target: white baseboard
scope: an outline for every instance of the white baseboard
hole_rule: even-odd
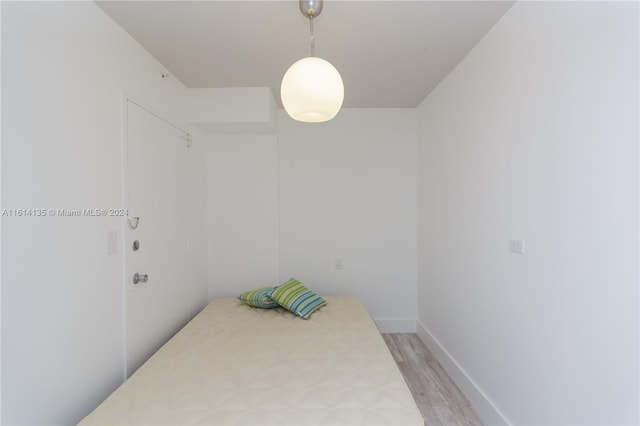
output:
[[[376,324],[381,333],[416,333],[416,318],[374,318]]]
[[[417,320],[417,333],[419,337],[436,358],[449,375],[453,381],[468,399],[472,405],[476,412],[486,425],[510,425],[506,418],[477,385],[467,374],[464,370],[421,322]]]

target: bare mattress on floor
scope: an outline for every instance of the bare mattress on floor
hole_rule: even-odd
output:
[[[313,314],[309,320],[302,319],[281,308],[271,309],[252,308],[235,299],[219,299],[212,302],[169,341],[110,396],[79,424],[85,425],[106,424],[132,424],[269,425],[423,425],[423,419],[397,366],[374,322],[361,302],[355,297],[325,297],[328,304]]]

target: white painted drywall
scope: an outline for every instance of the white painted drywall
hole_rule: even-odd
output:
[[[276,135],[210,135],[206,137],[209,298],[237,296],[240,292],[260,286],[276,285],[294,276],[320,294],[354,294],[364,300],[381,328],[388,331],[414,331],[416,314],[416,206],[415,109],[363,109],[359,110],[343,110],[335,120],[320,125],[296,123],[281,111]],[[342,259],[343,270],[335,270],[335,259]]]
[[[170,119],[182,121],[185,89],[178,80],[161,78],[162,67],[92,2],[2,2],[2,204],[4,209],[70,209],[122,207],[121,105],[123,93]],[[121,217],[2,217],[2,424],[73,424],[105,398],[123,379],[123,270],[122,245],[116,255],[107,255],[107,231],[117,230],[118,244],[122,244]],[[200,231],[193,237],[190,275],[184,277],[193,298],[192,307],[196,312],[206,300],[205,238]],[[184,189],[193,195],[193,221],[184,226],[204,229],[203,184]],[[203,175],[204,161],[198,160],[190,177],[197,179]],[[205,156],[196,136],[193,155],[196,160]]]
[[[320,294],[345,294],[359,296],[383,330],[410,330],[415,328],[416,299],[416,118],[414,109],[344,109],[330,122],[315,124],[295,122],[282,111],[278,125],[279,210],[280,218],[280,276],[283,281],[294,276]],[[343,270],[336,270],[335,259],[342,259]]]
[[[245,291],[258,287],[278,284],[278,232],[277,139],[275,135],[208,135],[206,139],[207,219],[209,298],[234,297]]]
[[[2,376],[1,372],[2,370],[2,320],[2,315],[2,265],[1,258],[2,260],[1,248],[2,244],[0,244],[0,423],[2,418],[2,394],[1,390]],[[0,211],[3,205],[2,200],[2,173],[0,173]],[[2,112],[1,114],[2,107],[0,101],[0,130],[2,127]],[[0,54],[0,82],[2,79],[1,64],[2,60]],[[0,241],[2,241],[2,228],[0,225]],[[0,30],[0,47],[2,44],[2,33]],[[0,22],[1,24],[2,8],[0,4]],[[0,148],[0,166],[2,163],[2,154]],[[1,96],[2,88],[0,83],[0,99],[2,99],[2,94]]]
[[[485,418],[497,423],[501,411],[505,420],[517,424],[639,424],[638,259],[638,112],[638,2],[518,2],[418,108],[418,201],[419,255],[418,265],[419,329],[435,338],[461,371],[487,396],[497,410],[484,410]],[[525,255],[508,252],[508,239],[524,239]]]
[[[277,118],[277,107],[269,87],[237,87],[235,88],[193,88],[187,89],[187,117],[189,122],[205,133],[246,135],[244,134],[276,134]]]

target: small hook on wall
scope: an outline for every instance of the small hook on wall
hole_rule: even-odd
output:
[[[139,217],[135,217],[131,218],[128,218],[128,222],[129,226],[132,230],[135,230],[137,227],[139,223],[140,219]]]

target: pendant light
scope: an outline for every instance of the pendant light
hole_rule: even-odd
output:
[[[323,0],[299,0],[300,9],[303,15],[309,18],[310,25],[311,55],[296,62],[288,69],[283,78],[281,86],[281,99],[284,107],[289,116],[295,120],[305,122],[322,122],[330,120],[338,113],[342,105],[344,97],[344,86],[340,75],[334,66],[324,59],[315,56],[315,43],[313,29],[313,19],[319,15],[323,6]]]

